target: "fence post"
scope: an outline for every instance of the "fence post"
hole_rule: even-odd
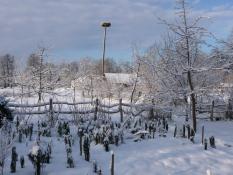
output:
[[[154,119],[154,105],[155,107],[154,99],[152,99],[152,106],[149,111],[149,119]]]
[[[51,126],[53,126],[54,119],[53,116],[53,102],[52,98],[50,98],[49,103],[49,118]]]
[[[97,97],[95,105],[94,119],[95,120],[97,120],[98,109],[99,101]]]
[[[111,154],[112,158],[111,156],[111,175],[114,175],[114,152],[112,150]]]
[[[183,123],[183,138],[185,138],[185,125]]]
[[[228,102],[226,114],[226,118],[228,119],[232,119],[233,117],[233,113],[232,108],[233,110],[232,103],[232,102],[229,98]]]
[[[82,140],[83,134],[84,136],[83,130],[84,129],[80,128],[78,130],[79,141],[80,151],[80,156],[82,156],[82,151],[83,153],[82,148],[83,144],[82,143],[83,141]]]
[[[204,144],[204,126],[202,126],[202,144]]]
[[[204,142],[204,150],[207,150],[207,143],[208,145],[207,140],[205,137]]]
[[[76,93],[75,82],[74,84],[73,92],[74,98],[73,96],[73,101],[76,102]]]
[[[190,139],[190,131],[191,133],[190,129],[190,125],[187,125],[187,131],[188,139]]]
[[[213,99],[211,109],[210,120],[213,121],[213,117],[214,107],[214,101]]]
[[[122,103],[122,99],[119,99],[119,106],[120,116],[120,120],[122,124],[123,121],[123,114]]]
[[[79,145],[80,147],[80,156],[82,156],[82,135],[80,135]]]
[[[175,125],[174,136],[175,139],[177,132],[177,125]]]

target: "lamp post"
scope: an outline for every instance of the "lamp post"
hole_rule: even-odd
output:
[[[103,50],[102,65],[102,74],[104,78],[105,74],[105,66],[104,62],[105,60],[105,56],[106,42],[106,36],[107,28],[110,27],[111,27],[111,23],[109,22],[104,22],[100,25],[103,27],[104,27],[104,35]]]

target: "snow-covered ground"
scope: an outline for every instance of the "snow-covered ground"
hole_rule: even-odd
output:
[[[115,175],[185,175],[189,174],[194,175],[206,175],[209,170],[211,171],[213,175],[233,175],[233,137],[232,133],[233,129],[233,121],[222,121],[214,122],[202,120],[198,121],[198,131],[196,135],[194,144],[186,138],[173,138],[174,126],[176,124],[181,125],[182,123],[180,118],[173,118],[173,121],[170,121],[167,137],[158,137],[158,133],[154,139],[148,139],[137,142],[134,142],[133,139],[125,139],[125,143],[118,146],[110,145],[110,150],[114,151],[115,157]],[[40,139],[47,141],[51,139],[53,147],[52,154],[52,159],[50,164],[44,164],[42,175],[93,175],[92,161],[96,160],[99,167],[101,167],[103,175],[110,175],[110,162],[111,156],[110,152],[105,152],[102,145],[91,144],[90,154],[91,160],[90,162],[85,161],[83,157],[79,155],[79,142],[76,136],[72,154],[75,164],[75,168],[67,168],[65,147],[64,140],[61,138],[57,139],[55,130],[52,138],[43,137]],[[17,170],[15,174],[20,175],[30,175],[34,174],[34,169],[32,163],[28,160],[27,155],[33,144],[33,142],[25,141],[22,143],[15,142],[15,144],[19,158],[22,154],[25,158],[25,168],[20,168],[19,160],[17,163]],[[204,124],[205,128],[205,137],[208,138],[213,135],[216,140],[216,149],[208,147],[206,151],[201,143],[201,128]],[[72,101],[72,90],[67,90],[61,89],[56,91],[61,95],[57,100],[68,101]],[[11,174],[10,171],[10,155],[5,165],[4,174],[7,175]],[[26,102],[35,103],[37,98],[31,96]],[[9,98],[14,102],[20,102],[20,98]],[[113,120],[115,121],[120,118],[118,115],[114,114]],[[73,134],[77,133],[75,127],[72,127],[72,132]],[[80,96],[76,97],[79,98],[83,101]]]
[[[134,142],[131,140],[126,140],[126,144],[122,144],[117,147],[111,145],[111,150],[113,150],[115,154],[115,175],[155,175],[184,175],[188,174],[197,175],[206,174],[207,170],[211,170],[214,175],[232,175],[233,167],[233,138],[232,134],[233,128],[233,123],[224,121],[218,122],[212,122],[207,121],[203,122],[198,122],[199,126],[205,125],[206,135],[208,137],[213,135],[216,139],[216,149],[212,148],[208,148],[208,150],[204,150],[200,140],[200,134],[197,132],[196,143],[194,144],[187,139],[183,138],[172,138],[174,127],[171,127],[166,138],[156,136],[155,139],[144,140],[140,142]],[[87,162],[79,154],[79,145],[76,139],[73,149],[73,157],[75,161],[75,168],[66,168],[66,160],[65,145],[63,139],[58,140],[56,137],[52,137],[53,149],[51,164],[46,164],[43,170],[43,174],[50,175],[92,175],[92,163]],[[92,143],[91,146],[91,161],[96,160],[101,168],[104,175],[110,174],[110,168],[109,170],[111,156],[110,152],[105,152],[103,146]],[[34,169],[31,163],[26,157],[25,166],[22,170],[17,162],[17,175],[30,175],[34,173]],[[26,156],[33,142],[29,142],[27,146],[25,142],[16,144],[18,154]],[[11,174],[9,171],[10,159],[8,159],[5,170],[5,174]],[[44,138],[41,140],[48,140],[48,138]]]

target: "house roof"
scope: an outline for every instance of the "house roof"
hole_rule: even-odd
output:
[[[232,88],[233,87],[233,83],[222,83],[221,82],[220,87],[227,88]]]
[[[118,73],[105,73],[105,76],[106,80],[112,83],[119,84],[132,84],[136,77],[136,75],[134,74]]]
[[[136,78],[136,74],[119,73],[105,73],[105,77],[107,81],[108,82],[114,84],[119,84],[132,85],[134,81]],[[78,86],[84,86],[91,83],[91,77],[93,77],[94,83],[96,79],[97,80],[101,79],[102,76],[81,76],[83,77],[79,77],[71,82],[71,87]]]

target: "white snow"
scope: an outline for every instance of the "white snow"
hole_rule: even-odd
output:
[[[77,129],[73,125],[71,129],[75,142],[72,148],[72,156],[74,160],[75,168],[67,168],[65,146],[63,138],[57,138],[55,133],[52,138],[41,137],[41,140],[47,142],[52,142],[52,155],[51,164],[43,164],[43,175],[93,175],[93,167],[92,163],[95,159],[98,167],[101,167],[103,175],[110,175],[109,165],[111,161],[111,153],[113,150],[115,157],[115,175],[188,175],[204,175],[208,174],[219,175],[232,175],[233,169],[233,137],[232,133],[233,129],[233,121],[224,121],[212,122],[203,120],[199,120],[197,124],[198,128],[195,139],[195,145],[186,138],[173,138],[173,134],[175,125],[182,126],[182,119],[180,118],[172,118],[176,121],[169,122],[169,130],[166,137],[159,137],[157,132],[155,139],[146,139],[134,143],[133,138],[129,139],[125,139],[125,143],[118,146],[110,145],[110,152],[105,152],[103,145],[95,145],[95,143],[91,143],[90,155],[91,161],[89,162],[85,161],[83,156],[79,156],[79,141],[77,135]],[[18,161],[17,164],[17,170],[16,175],[30,175],[34,174],[34,168],[27,156],[30,149],[35,153],[38,151],[38,147],[34,146],[34,141],[25,141],[22,143],[15,142],[16,149],[19,156],[23,155],[25,159],[25,168],[21,169]],[[216,141],[216,149],[208,147],[206,151],[201,143],[201,128],[204,124],[205,128],[205,136],[207,139],[212,136],[214,136]],[[71,93],[72,95],[72,90],[61,89],[56,91],[62,96],[56,97],[59,100],[72,102]],[[10,175],[10,157],[9,155],[4,171],[4,175]],[[28,122],[37,121],[41,116],[32,116]],[[110,115],[114,121],[119,121],[119,114]],[[36,101],[36,97],[31,97],[26,100],[32,104]],[[61,116],[64,118],[72,118],[72,116]],[[20,101],[20,99],[14,99],[15,103]],[[33,140],[37,139],[35,133],[33,136]],[[138,131],[140,132],[147,133],[146,131]],[[50,98],[46,96],[46,101]]]
[[[37,155],[40,148],[38,145],[35,145],[33,146],[31,151],[32,155]]]
[[[134,142],[131,140],[126,140],[126,143],[118,146],[118,147],[111,145],[110,146],[111,151],[114,151],[115,159],[115,175],[140,175],[144,174],[149,175],[185,175],[189,174],[196,175],[206,174],[210,169],[213,175],[232,175],[233,153],[233,141],[231,133],[233,130],[233,123],[224,121],[214,122],[205,121],[197,123],[200,127],[205,124],[206,136],[207,138],[214,135],[216,139],[216,149],[210,148],[205,151],[200,141],[200,133],[198,132],[195,139],[196,143],[194,144],[187,139],[181,138],[172,138],[173,127],[170,128],[167,138],[157,137],[154,139],[149,139],[138,142]],[[51,175],[81,175],[92,174],[92,163],[84,161],[84,157],[79,156],[79,145],[77,139],[74,145],[72,154],[75,162],[75,168],[66,168],[66,160],[65,145],[63,139],[58,140],[58,139],[52,136],[53,147],[51,164],[45,164],[43,170],[44,174]],[[91,161],[96,160],[97,163],[102,169],[103,174],[110,175],[109,164],[111,160],[111,155],[109,152],[105,152],[103,146],[92,143],[91,146]],[[23,170],[19,166],[19,162],[17,165],[17,175],[30,175],[34,173],[34,168],[27,158],[27,154],[34,142],[29,142],[28,146],[23,143],[16,143],[17,151],[20,155],[25,155],[25,167]],[[10,157],[5,168],[5,175],[9,175]],[[37,151],[39,147],[33,146],[33,152]],[[48,140],[50,139],[42,137],[43,140]]]

